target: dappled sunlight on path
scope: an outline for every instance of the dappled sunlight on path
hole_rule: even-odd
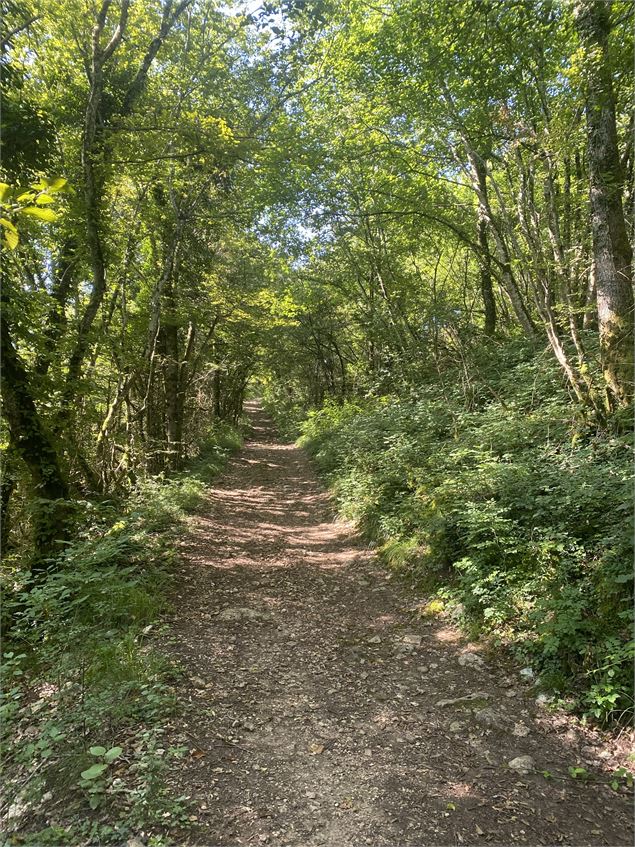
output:
[[[332,505],[301,450],[278,442],[264,414],[252,403],[253,437],[210,493],[208,507],[192,521],[191,532],[183,542],[184,561],[176,593],[171,654],[180,660],[188,676],[169,741],[189,748],[182,767],[172,777],[174,790],[191,798],[197,821],[180,835],[183,843],[207,845],[372,845],[539,844],[612,845],[631,843],[629,801],[602,785],[585,785],[568,778],[567,767],[583,761],[604,779],[593,734],[575,731],[569,722],[542,714],[514,669],[504,668],[465,642],[449,620],[425,619],[416,611],[425,599],[386,573],[352,527],[334,519]],[[532,756],[534,772],[510,769],[509,762],[521,756]],[[556,779],[546,780],[541,771],[549,771]]]

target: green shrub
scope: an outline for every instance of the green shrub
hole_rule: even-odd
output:
[[[511,366],[488,375],[487,389],[476,385],[479,402],[466,411],[463,395],[433,384],[419,389],[414,399],[386,397],[341,406],[333,404],[308,415],[300,443],[310,450],[332,487],[342,511],[381,544],[386,562],[438,586],[462,606],[470,632],[488,634],[534,665],[545,683],[576,694],[583,709],[598,720],[609,721],[632,712],[632,600],[631,437],[582,429],[556,376],[543,362],[523,356],[510,356]]]
[[[58,817],[77,842],[122,843],[130,833],[153,823],[162,823],[162,814],[169,812],[173,820],[183,813],[182,804],[163,792],[163,776],[171,761],[183,751],[162,745],[163,726],[174,708],[173,682],[179,671],[149,645],[148,637],[160,614],[167,609],[166,590],[171,582],[175,556],[173,539],[185,516],[203,501],[207,484],[240,442],[240,434],[226,426],[215,427],[190,469],[174,479],[152,478],[143,480],[124,502],[76,502],[78,524],[75,540],[66,547],[46,579],[31,587],[25,573],[13,568],[4,572],[3,698],[0,707],[1,740],[12,753],[4,759],[5,802],[23,807],[28,821],[25,832],[10,836],[10,843],[46,843],[59,827],[37,828],[46,818],[47,801],[55,808],[63,796],[64,806]],[[125,768],[112,751],[121,749]]]

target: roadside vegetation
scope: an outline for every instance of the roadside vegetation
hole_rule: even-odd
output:
[[[285,435],[302,438],[333,486],[342,508],[377,542],[387,563],[429,586],[469,630],[512,650],[564,704],[605,725],[623,725],[633,718],[632,494],[634,153],[632,4],[626,0],[425,0],[387,0],[378,5],[346,0],[284,0],[260,5],[193,0],[2,0],[1,50],[0,262],[2,647],[6,784],[5,811],[23,840],[66,839],[61,831],[46,832],[45,815],[75,815],[71,836],[114,841],[156,815],[181,815],[180,806],[163,806],[160,771],[179,752],[162,748],[160,729],[170,708],[173,674],[150,648],[170,587],[173,532],[235,440],[247,391],[263,397]]]
[[[148,827],[155,832],[187,821],[187,804],[168,793],[163,779],[186,749],[166,746],[163,740],[166,724],[172,718],[180,671],[154,648],[152,639],[166,628],[162,617],[171,610],[169,596],[174,587],[175,543],[188,515],[203,503],[207,486],[242,440],[236,428],[221,424],[208,435],[198,455],[183,473],[172,478],[150,477],[140,481],[124,500],[74,501],[74,539],[51,565],[51,573],[30,585],[17,561],[5,562],[3,588],[2,741],[7,754],[3,758],[3,806],[4,834],[8,844],[119,844]],[[147,843],[162,844],[159,835]]]
[[[433,383],[407,397],[388,396],[330,405],[312,413],[303,425],[300,443],[309,449],[331,485],[343,514],[357,522],[369,539],[375,540],[387,565],[414,579],[459,620],[473,638],[486,637],[494,644],[511,650],[522,665],[531,667],[543,691],[569,708],[600,722],[629,724],[633,717],[632,680],[634,645],[632,638],[632,439],[630,433],[600,432],[579,426],[555,369],[520,346],[506,346],[503,365],[495,346],[474,376],[470,409],[450,379],[445,387]]]

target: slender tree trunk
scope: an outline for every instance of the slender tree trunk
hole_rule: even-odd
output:
[[[54,356],[57,344],[67,324],[65,310],[73,285],[73,271],[77,261],[75,240],[69,237],[63,241],[54,261],[54,276],[51,291],[51,297],[53,301],[50,308],[44,333],[45,343],[36,360],[35,367],[36,373],[43,376],[47,374]]]
[[[84,177],[84,194],[86,221],[86,236],[92,271],[92,288],[90,297],[81,321],[76,344],[69,359],[64,398],[68,410],[77,390],[77,385],[90,341],[90,332],[106,292],[106,259],[103,240],[102,213],[104,181],[103,172],[109,152],[102,125],[101,108],[106,78],[104,69],[122,41],[127,26],[130,0],[122,0],[118,23],[110,40],[104,47],[101,42],[112,0],[102,0],[102,5],[93,29],[91,61],[89,76],[90,86],[85,116],[82,149],[82,162]],[[129,116],[145,87],[148,73],[159,51],[179,17],[193,1],[183,0],[174,8],[171,0],[165,0],[159,32],[149,45],[118,113],[110,119]]]
[[[172,470],[178,470],[180,465],[182,422],[179,415],[180,371],[180,359],[178,329],[173,285],[171,279],[165,290],[165,304],[163,328],[165,342],[164,377],[166,405],[166,430],[168,467]]]
[[[504,238],[500,231],[494,218],[489,200],[485,162],[478,154],[473,151],[467,140],[464,140],[465,145],[470,165],[474,189],[478,199],[479,213],[479,218],[485,221],[489,232],[491,232],[498,252],[498,263],[504,287],[520,324],[528,338],[534,340],[536,336],[536,331],[512,271],[511,261],[508,248]]]
[[[165,340],[163,328],[161,326],[157,332],[155,347],[150,365],[146,395],[144,401],[144,407],[146,422],[146,449],[149,457],[148,462],[148,470],[152,473],[159,473],[164,470],[165,464],[164,458],[165,430],[165,393],[161,383],[159,367],[165,357]]]
[[[0,553],[4,555],[8,547],[8,540],[10,529],[10,522],[9,511],[11,499],[16,487],[17,481],[16,464],[17,454],[11,437],[7,449],[1,454],[0,471],[0,478],[1,482],[0,491]]]
[[[484,310],[484,326],[483,331],[486,336],[493,336],[495,331],[497,318],[496,307],[492,284],[491,263],[487,234],[487,223],[484,219],[480,218],[478,222],[478,239],[482,254],[480,266],[480,284]]]
[[[478,208],[477,236],[480,249],[480,284],[484,310],[484,334],[491,337],[495,331],[497,315],[492,283],[491,262],[491,256],[488,239],[488,221],[484,211],[484,206],[479,199]],[[479,188],[478,196],[487,195],[486,172],[483,161],[475,161],[474,165]]]
[[[586,73],[586,109],[591,215],[599,332],[604,375],[609,389],[608,406],[627,406],[633,395],[633,325],[632,250],[628,239],[622,204],[623,177],[617,142],[615,104],[608,50],[611,4],[605,0],[577,0],[575,7],[576,25],[584,51],[584,65]]]
[[[220,369],[217,365],[214,369],[212,377],[212,415],[215,420],[219,419],[221,415],[221,374]]]
[[[86,221],[86,236],[92,272],[92,288],[89,300],[81,320],[76,344],[69,359],[64,396],[67,411],[77,391],[77,384],[89,343],[89,334],[106,291],[106,263],[102,238],[102,208],[104,143],[103,130],[101,123],[101,106],[105,82],[104,67],[120,45],[127,23],[130,0],[122,0],[118,25],[106,46],[101,44],[111,0],[103,0],[92,34],[92,48],[89,75],[90,85],[84,121],[82,148],[82,162],[84,181],[84,197]]]

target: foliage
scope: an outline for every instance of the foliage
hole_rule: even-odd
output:
[[[632,716],[632,516],[629,504],[632,481],[630,437],[585,430],[572,417],[568,399],[542,361],[528,356],[506,369],[490,363],[478,387],[489,386],[498,399],[485,399],[476,409],[466,410],[460,392],[442,392],[437,384],[418,389],[416,399],[384,397],[362,404],[328,405],[308,416],[301,444],[307,445],[332,484],[343,511],[383,546],[382,552],[391,565],[404,569],[462,606],[464,621],[472,633],[488,634],[537,667],[543,685],[578,696],[581,709],[603,722]],[[504,357],[511,361],[519,355],[512,347]]]
[[[194,0],[4,1],[1,74],[3,154],[0,169],[2,404],[0,451],[3,467],[0,534],[5,563],[5,724],[18,740],[7,778],[20,802],[55,804],[64,791],[86,817],[85,842],[121,841],[127,830],[159,813],[183,815],[179,799],[166,809],[159,774],[174,751],[164,751],[159,727],[171,701],[169,668],[148,648],[146,631],[163,609],[172,553],[164,540],[232,446],[246,395],[261,396],[285,436],[303,435],[333,484],[343,509],[379,542],[387,563],[439,588],[438,602],[461,603],[466,626],[509,646],[539,668],[542,684],[577,693],[582,709],[599,720],[620,719],[632,709],[629,436],[632,426],[633,36],[624,2],[387,0],[379,6],[307,0],[260,6]],[[51,844],[66,837],[56,821],[32,837]],[[122,826],[104,822],[117,805]]]
[[[167,820],[178,821],[186,812],[181,800],[168,796],[164,783],[165,772],[184,751],[166,746],[162,738],[174,705],[174,685],[180,673],[151,644],[159,616],[168,608],[168,591],[173,583],[174,537],[186,513],[198,507],[210,478],[220,470],[228,453],[241,443],[237,431],[225,425],[208,437],[190,473],[169,480],[154,478],[142,480],[124,503],[111,500],[77,503],[78,526],[75,540],[67,546],[49,577],[33,587],[25,583],[26,574],[16,566],[4,570],[2,743],[11,742],[11,754],[4,757],[5,812],[9,812],[10,843],[46,843],[46,831],[65,831],[67,838],[97,839],[101,843],[120,843],[129,835],[149,826],[161,831]],[[39,830],[45,820],[49,830]]]
[[[24,215],[42,221],[50,223],[56,221],[57,215],[49,205],[55,203],[55,195],[64,189],[67,181],[63,178],[55,177],[51,178],[41,177],[37,182],[31,184],[27,189],[19,189],[6,183],[0,183],[0,222],[4,236],[4,244],[11,250],[16,249],[19,243],[19,232],[16,226],[16,219]]]

